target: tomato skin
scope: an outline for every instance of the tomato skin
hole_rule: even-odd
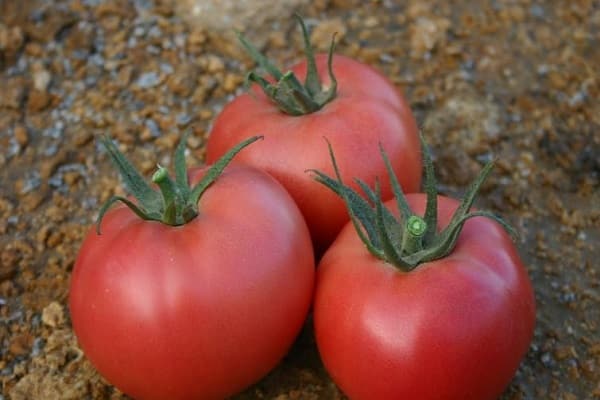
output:
[[[246,138],[259,134],[265,138],[236,156],[236,160],[265,170],[282,183],[295,200],[307,221],[317,252],[324,250],[332,241],[348,219],[343,201],[327,188],[314,182],[306,169],[317,169],[331,176],[334,172],[324,137],[332,143],[343,177],[356,188],[351,178],[358,177],[373,186],[376,175],[382,179],[382,198],[387,199],[392,197],[387,175],[384,164],[379,154],[379,142],[384,147],[405,191],[411,192],[419,190],[421,177],[420,147],[415,120],[406,102],[394,85],[369,66],[337,54],[333,59],[333,69],[338,82],[338,96],[317,112],[301,116],[292,116],[282,113],[256,86],[251,93],[242,94],[229,103],[216,118],[207,142],[207,162],[212,163],[235,144]],[[327,55],[321,54],[315,57],[321,81],[328,85],[330,81],[327,75]],[[306,74],[306,62],[301,62],[290,69],[303,81]]]
[[[508,235],[496,222],[478,216],[466,222],[455,249],[446,258],[423,264],[407,274],[369,254],[349,223],[324,256],[318,267],[314,309],[314,325],[317,345],[324,365],[337,385],[352,399],[484,400],[497,398],[510,382],[531,341],[535,322],[535,305],[533,292],[528,276]],[[454,200],[439,196],[440,225],[445,226],[458,205]],[[423,194],[408,194],[410,207],[422,216],[427,198]],[[396,211],[391,201],[385,205]]]
[[[300,213],[290,196],[273,178],[260,171],[232,163],[199,200],[200,215],[186,225],[175,227],[141,220],[126,207],[114,208],[105,215],[99,237],[92,228],[85,239],[74,267],[70,295],[70,307],[73,326],[80,345],[97,370],[110,382],[126,393],[138,399],[221,399],[236,393],[258,380],[276,365],[288,350],[304,322],[311,302],[314,280],[314,264],[309,233]],[[190,175],[197,178],[204,172],[195,170]]]

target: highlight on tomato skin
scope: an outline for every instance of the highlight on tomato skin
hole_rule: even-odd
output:
[[[535,297],[526,269],[511,238],[512,230],[505,222],[489,212],[471,209],[475,195],[494,164],[487,165],[461,201],[438,195],[429,151],[423,142],[425,169],[425,193],[404,194],[392,170],[388,166],[389,178],[395,190],[395,198],[386,202],[381,199],[379,183],[373,188],[363,184],[361,193],[351,189],[339,174],[332,144],[330,150],[335,176],[331,177],[319,171],[313,171],[314,177],[345,200],[351,219],[319,262],[313,308],[315,337],[320,356],[333,381],[352,399],[443,399],[452,400],[473,399],[492,400],[498,398],[509,384],[530,344],[535,324]],[[382,157],[388,164],[387,155],[382,146]]]
[[[242,44],[268,77],[253,71],[248,74],[249,90],[228,103],[215,119],[207,140],[206,155],[208,162],[213,162],[235,143],[257,134],[264,135],[264,140],[238,155],[237,160],[265,171],[275,177],[290,193],[298,205],[309,227],[317,255],[324,252],[348,219],[341,199],[313,182],[305,171],[313,168],[332,174],[324,136],[335,146],[342,174],[347,178],[358,177],[373,186],[376,177],[385,175],[385,167],[378,155],[378,143],[382,143],[390,154],[394,170],[398,172],[403,187],[410,192],[419,190],[422,169],[416,121],[407,102],[398,88],[385,77],[370,66],[348,57],[333,53],[333,41],[328,54],[314,54],[308,36],[308,31],[300,18],[305,45],[306,59],[292,66],[284,73],[241,36]],[[385,182],[382,186],[382,196],[387,199],[392,197],[391,187]]]
[[[273,178],[259,170],[229,161],[256,137],[236,147],[223,159],[212,166],[187,170],[183,158],[183,144],[178,147],[175,157],[176,178],[172,180],[164,170],[154,176],[160,189],[147,184],[137,172],[130,170],[131,164],[108,143],[109,153],[124,174],[124,183],[144,200],[125,199],[124,205],[111,207],[117,200],[109,200],[99,219],[99,233],[94,226],[88,233],[80,249],[71,278],[69,304],[74,332],[85,355],[104,378],[125,393],[137,399],[222,399],[240,392],[266,375],[286,354],[303,325],[312,300],[315,267],[309,232],[299,210],[285,189]],[[190,203],[189,198],[197,195],[197,204]],[[187,208],[195,205],[196,216]]]

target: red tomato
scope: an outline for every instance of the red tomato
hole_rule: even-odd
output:
[[[372,256],[365,248],[350,223],[346,226],[324,256],[318,267],[316,292],[314,304],[314,323],[317,345],[325,366],[338,386],[352,399],[484,400],[497,398],[509,383],[530,343],[535,321],[534,295],[527,274],[509,237],[499,224],[487,218],[475,217],[466,222],[454,250],[445,258],[419,265],[412,272],[404,272]],[[439,196],[438,201],[440,227],[446,226],[458,204],[455,200]],[[426,199],[422,194],[408,194],[408,203],[417,214],[423,215]],[[395,210],[395,202],[387,202],[388,209]]]
[[[138,399],[222,399],[239,391],[260,379],[277,364],[291,345],[305,320],[312,297],[314,269],[310,236],[301,214],[287,192],[272,178],[260,171],[243,166],[230,165],[199,200],[200,214],[187,224],[175,227],[142,220],[126,207],[114,208],[104,216],[101,236],[91,229],[84,242],[75,265],[71,283],[70,306],[73,326],[82,349],[100,373],[121,390]],[[195,182],[204,171],[190,173]]]
[[[305,170],[316,169],[331,175],[333,171],[325,139],[329,140],[334,148],[342,175],[356,189],[350,178],[360,178],[372,186],[376,176],[387,176],[385,166],[379,154],[379,142],[384,146],[406,192],[417,191],[420,186],[421,166],[420,147],[416,123],[408,105],[393,84],[369,66],[337,54],[333,59],[333,70],[338,83],[337,96],[318,111],[300,116],[291,116],[284,113],[255,85],[253,92],[240,95],[225,107],[217,117],[207,142],[207,162],[212,163],[241,140],[259,134],[264,136],[264,140],[251,146],[236,156],[236,160],[265,170],[282,183],[297,203],[307,222],[317,250],[324,250],[333,240],[348,218],[343,200],[323,186],[315,183]],[[326,87],[331,84],[327,71],[327,54],[316,55],[316,62],[320,78]],[[306,74],[306,61],[290,68],[302,80]],[[393,196],[388,183],[382,183],[382,198],[387,199]]]

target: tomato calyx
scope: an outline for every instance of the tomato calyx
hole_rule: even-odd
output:
[[[307,65],[307,72],[304,84],[290,71],[283,73],[275,66],[239,32],[238,38],[245,49],[257,64],[269,74],[277,83],[272,83],[254,71],[249,72],[246,78],[247,84],[251,82],[256,83],[261,87],[263,91],[277,106],[284,113],[295,116],[306,115],[317,111],[336,97],[337,89],[337,82],[332,69],[332,62],[335,43],[335,34],[332,40],[328,54],[328,72],[331,84],[329,88],[323,88],[316,66],[313,47],[310,42],[308,30],[302,18],[297,14],[295,15],[302,29]]]
[[[317,170],[311,170],[316,181],[324,185],[343,198],[356,232],[370,253],[404,271],[411,271],[420,264],[442,258],[451,253],[456,244],[465,222],[472,217],[481,216],[495,220],[514,237],[515,231],[499,217],[487,211],[469,211],[480,188],[493,168],[493,161],[484,166],[478,177],[471,185],[447,226],[439,232],[437,228],[438,214],[437,201],[438,193],[431,154],[422,136],[420,136],[424,157],[425,180],[424,187],[427,197],[425,213],[422,217],[412,212],[385,151],[380,144],[380,152],[385,164],[399,212],[400,218],[395,217],[383,204],[379,181],[376,179],[374,190],[360,179],[355,179],[364,196],[345,184],[342,180],[331,144],[328,141],[329,151],[335,173],[335,179]]]
[[[121,196],[112,196],[101,206],[96,223],[96,234],[101,234],[100,228],[103,217],[113,204],[121,202],[131,209],[140,219],[156,221],[173,226],[178,226],[189,222],[199,214],[198,201],[207,188],[217,179],[236,154],[250,144],[262,138],[262,136],[252,137],[235,146],[210,167],[199,182],[192,187],[190,185],[185,160],[185,151],[188,134],[187,132],[178,144],[174,156],[175,180],[171,178],[167,169],[159,165],[157,170],[152,177],[152,182],[158,186],[159,191],[152,187],[119,150],[108,136],[101,136],[101,142],[120,174],[124,184],[135,200],[133,201]]]

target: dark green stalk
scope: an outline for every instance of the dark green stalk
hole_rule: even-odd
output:
[[[423,218],[415,215],[411,215],[406,222],[402,237],[401,250],[401,254],[413,254],[423,249],[423,238],[426,232],[428,225]]]

